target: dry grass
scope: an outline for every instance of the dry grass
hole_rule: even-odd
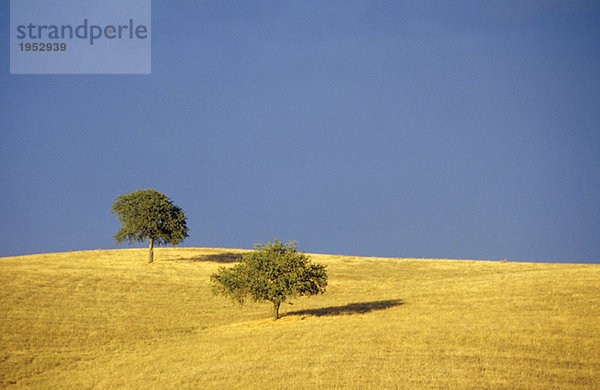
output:
[[[93,251],[0,258],[0,387],[73,388],[217,388],[221,389],[378,388],[597,388],[600,381],[600,265],[506,263],[500,262],[362,258],[321,255],[312,256],[313,260],[327,265],[330,282],[326,295],[302,299],[282,307],[283,318],[275,322],[270,319],[270,304],[251,304],[241,308],[210,294],[209,275],[221,265],[230,262],[243,251],[222,249],[158,248],[155,264],[145,264],[146,250]]]

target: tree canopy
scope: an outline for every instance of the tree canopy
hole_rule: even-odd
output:
[[[220,267],[217,273],[210,275],[214,293],[230,297],[242,305],[248,297],[256,302],[268,301],[273,303],[273,319],[278,319],[280,305],[287,299],[306,295],[323,294],[327,285],[327,277],[324,265],[313,264],[307,255],[296,250],[295,242],[283,243],[276,238],[273,243],[268,242],[266,245],[254,244],[255,250],[244,255],[234,267]]]
[[[135,242],[144,242],[147,238],[149,241],[149,263],[153,262],[153,245],[178,245],[184,238],[188,237],[188,230],[184,213],[182,209],[172,203],[167,196],[152,189],[145,189],[118,196],[113,203],[111,212],[118,215],[121,227],[113,237],[118,244],[126,240],[131,244]]]

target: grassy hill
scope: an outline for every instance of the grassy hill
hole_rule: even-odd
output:
[[[312,260],[327,265],[330,286],[324,295],[301,299],[282,306],[283,319],[272,321],[270,304],[249,304],[241,308],[210,292],[208,276],[220,266],[229,263],[244,251],[225,249],[158,248],[154,265],[145,264],[146,250],[137,249],[76,252],[0,258],[0,387],[75,388],[217,388],[221,389],[372,388],[598,388],[600,381],[600,265],[554,264],[443,260],[365,258],[311,254]]]

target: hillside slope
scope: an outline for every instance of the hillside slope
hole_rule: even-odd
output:
[[[145,263],[146,251],[140,249],[92,251],[0,258],[0,387],[87,388],[327,388],[584,388],[594,388],[600,381],[600,265],[554,264],[442,260],[363,258],[311,254],[312,260],[327,265],[329,285],[325,295],[301,299],[282,306],[283,318],[275,322],[270,319],[270,304],[251,304],[240,307],[210,293],[209,276],[220,266],[230,264],[243,250],[192,248],[158,248],[154,265]]]

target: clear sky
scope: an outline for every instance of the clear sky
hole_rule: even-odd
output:
[[[254,242],[295,239],[306,252],[375,256],[455,258],[561,262],[600,262],[600,1],[557,1],[182,1],[152,0],[152,75],[9,75],[9,1],[0,4],[0,194],[0,256],[116,247],[112,237],[118,229],[118,219],[109,212],[116,195],[150,187],[166,194],[185,211],[191,231],[183,246],[250,248]]]

